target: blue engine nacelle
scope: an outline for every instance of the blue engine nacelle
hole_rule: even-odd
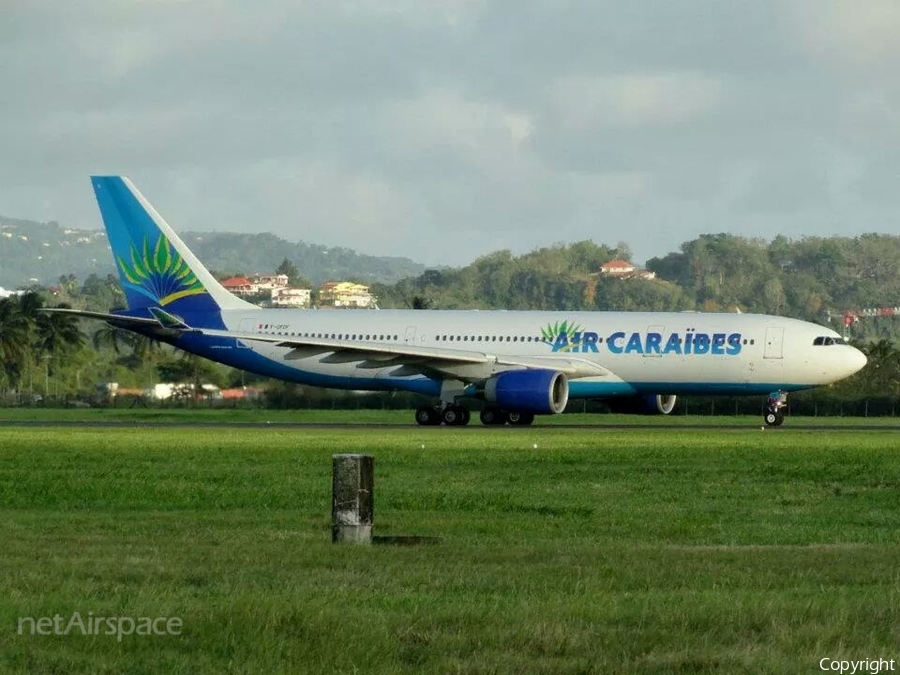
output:
[[[617,413],[629,414],[658,415],[658,414],[667,415],[672,412],[676,404],[677,396],[673,394],[671,395],[647,395],[608,400],[606,402],[612,412]]]
[[[520,370],[504,372],[486,381],[484,393],[486,400],[507,411],[540,414],[557,414],[563,412],[568,401],[569,391],[568,381],[564,373],[548,370]]]

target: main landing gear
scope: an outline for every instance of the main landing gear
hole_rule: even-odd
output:
[[[509,424],[515,426],[527,426],[532,424],[534,420],[534,413],[509,412],[496,408],[489,407],[483,409],[480,414],[480,419],[483,425],[489,426]]]
[[[424,406],[417,409],[415,413],[416,423],[421,426],[437,426],[442,424],[448,426],[463,426],[468,424],[470,420],[470,412],[466,407],[455,404],[449,404],[442,406]],[[531,413],[512,412],[490,407],[482,410],[480,414],[480,421],[487,426],[498,426],[508,424],[516,426],[526,426],[532,424],[535,415]]]
[[[776,427],[783,424],[785,415],[784,409],[787,404],[787,394],[779,391],[771,393],[767,399],[764,416],[765,425]]]
[[[467,408],[453,404],[442,406],[427,406],[421,407],[416,410],[415,417],[416,422],[421,426],[437,426],[443,424],[449,426],[463,426],[468,424],[470,420],[470,412]]]

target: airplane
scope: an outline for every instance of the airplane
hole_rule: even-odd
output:
[[[128,307],[107,313],[58,308],[53,310],[101,320],[175,346],[187,352],[246,371],[299,384],[354,390],[416,392],[436,401],[414,411],[418,425],[466,425],[470,419],[470,405],[481,404],[480,421],[486,425],[529,425],[537,415],[561,414],[572,399],[603,399],[615,410],[648,414],[671,414],[679,395],[768,395],[763,418],[768,426],[783,424],[787,393],[833,383],[862,369],[867,357],[833,330],[799,320],[770,315],[685,312],[368,310],[341,311],[261,308],[226,291],[127,177],[94,175],[91,179]]]

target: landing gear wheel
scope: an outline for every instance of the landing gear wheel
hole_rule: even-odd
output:
[[[784,423],[784,412],[780,410],[776,411],[767,411],[765,415],[765,423],[769,426],[777,427]]]
[[[769,394],[765,408],[764,421],[769,426],[780,426],[784,421],[785,414],[784,409],[787,403],[787,394],[779,390]]]
[[[484,408],[480,414],[480,419],[483,425],[489,426],[496,425],[502,425],[506,423],[507,419],[506,413],[496,408]]]
[[[460,406],[454,405],[449,405],[441,412],[441,419],[444,424],[448,426],[461,426],[467,424],[470,418],[470,415],[468,410]]]
[[[435,408],[428,406],[417,408],[415,415],[415,419],[417,424],[421,426],[434,426],[439,424],[441,420],[439,413]]]
[[[520,426],[527,426],[532,424],[534,420],[534,414],[530,413],[525,413],[511,412],[507,414],[508,421],[511,425]]]

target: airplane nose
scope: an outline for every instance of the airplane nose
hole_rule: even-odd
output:
[[[848,372],[848,376],[857,372],[867,365],[867,358],[865,354],[857,348],[851,347],[850,349],[850,353],[847,358]]]

